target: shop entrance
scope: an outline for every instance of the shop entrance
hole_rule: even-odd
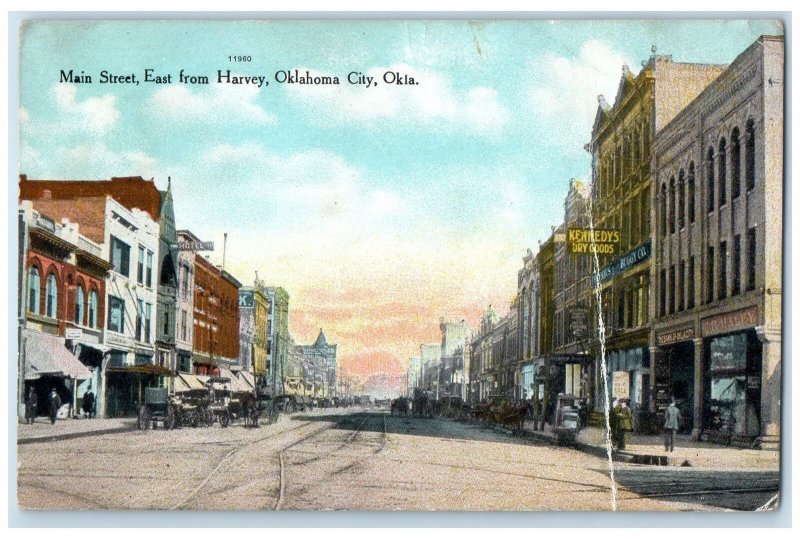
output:
[[[693,428],[695,383],[694,368],[694,345],[690,342],[676,343],[667,349],[667,363],[669,367],[669,382],[670,394],[676,401],[676,405],[681,413],[682,419],[680,433],[691,433]]]

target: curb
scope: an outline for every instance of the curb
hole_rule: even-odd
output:
[[[17,445],[23,445],[28,444],[49,442],[73,439],[78,438],[120,433],[137,430],[136,426],[131,426],[127,427],[116,427],[112,428],[88,431],[69,433],[30,437],[17,440]]]

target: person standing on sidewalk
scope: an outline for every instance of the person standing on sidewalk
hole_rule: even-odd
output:
[[[25,415],[26,423],[33,424],[35,420],[38,410],[38,397],[36,392],[33,387],[29,388],[29,389],[25,405],[26,405],[26,413]]]
[[[51,424],[55,424],[57,416],[58,411],[62,403],[60,397],[58,396],[57,389],[53,388],[49,397],[49,410],[50,414]]]
[[[82,403],[82,408],[87,418],[93,418],[95,414],[94,415],[95,405],[95,396],[90,388],[84,395]]]
[[[680,426],[682,418],[679,410],[673,397],[665,412],[665,423],[664,427],[665,431],[665,452],[674,452],[675,435]]]
[[[632,431],[632,410],[629,408],[625,399],[621,399],[618,408],[617,417],[618,415],[617,431],[618,437],[617,446],[619,450],[624,450],[626,447],[626,440],[627,432]]]

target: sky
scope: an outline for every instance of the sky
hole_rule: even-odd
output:
[[[527,249],[535,250],[563,218],[563,199],[571,178],[589,179],[589,156],[582,147],[589,141],[599,93],[612,103],[625,63],[636,74],[653,47],[680,62],[729,63],[761,34],[783,34],[782,26],[772,21],[699,20],[689,21],[275,21],[31,22],[22,29],[20,67],[20,171],[32,179],[106,179],[115,175],[152,177],[162,190],[171,176],[177,226],[217,245],[210,259],[221,264],[224,232],[228,234],[225,267],[247,285],[258,274],[267,284],[284,287],[290,293],[290,330],[297,343],[312,343],[321,327],[338,349],[340,365],[352,374],[395,385],[409,358],[419,354],[419,344],[440,342],[439,319],[465,320],[474,327],[490,303],[502,316],[516,293],[516,275]],[[275,73],[295,70],[340,78],[339,86],[278,84]],[[266,86],[217,84],[217,69],[237,75],[266,77]],[[99,84],[101,70],[117,75],[135,74],[140,84]],[[386,84],[381,77],[387,70],[413,77],[417,85]],[[91,74],[92,84],[61,83],[60,72]],[[177,81],[180,73],[209,76],[211,85],[186,85]],[[350,85],[346,78],[351,71],[375,78],[376,86]],[[145,83],[144,70],[172,78],[172,84]]]

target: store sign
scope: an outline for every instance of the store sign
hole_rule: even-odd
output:
[[[133,339],[129,337],[125,336],[110,334],[112,333],[106,333],[105,344],[110,345],[114,345],[129,348],[133,346]]]
[[[65,338],[68,340],[77,340],[82,338],[83,334],[82,329],[78,328],[66,328],[65,333]]]
[[[687,328],[679,330],[656,335],[656,344],[659,346],[664,346],[679,342],[690,340],[694,339],[694,328]]]
[[[251,291],[241,291],[239,295],[239,306],[243,308],[252,308],[254,305],[254,293]]]
[[[619,399],[628,399],[630,396],[629,392],[630,388],[630,374],[626,371],[616,371],[612,373],[613,377],[612,396]]]
[[[179,251],[189,251],[193,252],[204,251],[214,251],[214,242],[212,241],[205,242],[199,241],[184,241],[182,242],[178,242],[174,247]]]
[[[579,338],[583,338],[587,335],[589,327],[589,313],[588,308],[576,306],[568,310],[569,327],[572,335]]]
[[[606,266],[593,276],[593,286],[596,287],[600,284],[605,282],[648,259],[651,254],[651,241],[647,240],[646,242],[640,245]]]
[[[570,254],[614,254],[618,253],[621,237],[621,233],[617,230],[582,228],[569,228],[566,235]]]
[[[707,336],[721,333],[725,333],[744,328],[754,327],[759,324],[759,315],[757,306],[753,306],[748,308],[711,317],[701,320],[702,336]]]

